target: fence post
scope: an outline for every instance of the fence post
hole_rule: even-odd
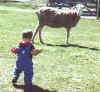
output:
[[[100,0],[98,0],[97,5],[97,19],[99,19],[100,17]]]
[[[46,0],[46,6],[49,6],[50,3],[49,0]]]

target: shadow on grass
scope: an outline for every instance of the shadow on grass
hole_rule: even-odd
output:
[[[45,45],[50,46],[56,46],[65,48],[70,47],[74,47],[87,49],[98,51],[100,50],[100,49],[88,47],[86,46],[82,46],[77,44],[73,44],[63,45],[58,45],[50,44],[46,43]]]
[[[14,85],[14,88],[19,89],[21,89],[25,92],[58,92],[56,91],[50,91],[46,89],[44,89],[36,85],[27,86],[23,85]]]

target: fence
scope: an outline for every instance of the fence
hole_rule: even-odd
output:
[[[72,7],[72,6],[80,3],[84,4],[87,8],[87,11],[84,11],[84,15],[88,15],[91,16],[89,15],[100,17],[100,1],[98,0],[47,0],[47,6],[56,7],[62,8],[63,7]]]

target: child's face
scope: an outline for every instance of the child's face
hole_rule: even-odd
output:
[[[32,40],[33,39],[26,38],[22,38],[23,41],[27,42],[31,42]]]

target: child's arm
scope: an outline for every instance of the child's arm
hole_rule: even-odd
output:
[[[44,50],[42,49],[32,49],[31,54],[34,56],[36,56]]]

